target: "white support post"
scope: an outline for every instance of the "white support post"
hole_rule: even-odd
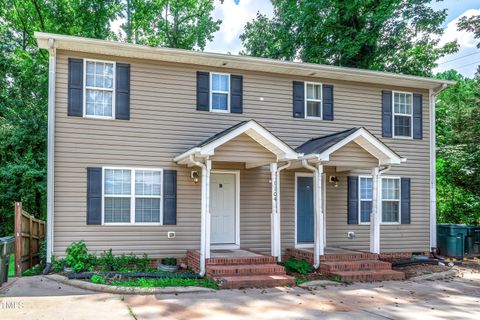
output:
[[[376,167],[372,169],[372,209],[370,219],[370,252],[378,254],[380,253],[380,217],[378,213],[379,211],[379,207],[381,202],[379,182],[379,169],[380,168]]]
[[[324,247],[325,249],[324,240],[325,228],[323,207],[324,209],[323,184],[323,165],[318,163],[317,168],[315,173],[316,183],[313,185],[316,187],[315,194],[316,201],[315,220],[314,224],[315,226],[315,255],[320,256],[324,255]]]
[[[271,256],[279,258],[278,249],[278,243],[277,243],[279,236],[279,232],[278,228],[279,224],[278,213],[278,191],[277,182],[278,178],[277,171],[278,167],[277,163],[271,163],[270,166],[271,175],[272,199],[271,227]]]
[[[323,223],[324,225],[322,231],[323,229],[323,248],[326,248],[327,245],[326,234],[327,233],[326,228],[327,224],[326,223],[326,200],[327,202],[326,193],[326,175],[324,172],[322,175],[322,191],[323,189],[322,196],[322,206],[323,212],[322,210],[323,218]]]
[[[206,168],[206,179],[205,186],[206,190],[205,193],[206,199],[205,203],[206,217],[206,226],[205,230],[206,234],[205,240],[205,255],[206,259],[210,259],[210,253],[211,231],[211,225],[210,202],[210,181],[211,175],[212,161],[208,159],[207,159],[205,164]]]

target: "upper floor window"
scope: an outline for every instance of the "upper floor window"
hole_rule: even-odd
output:
[[[393,117],[393,133],[394,137],[412,137],[412,133],[413,107],[413,97],[412,93],[394,92],[393,95],[393,104],[394,108]]]
[[[160,224],[162,220],[161,216],[162,186],[162,169],[134,169],[112,168],[104,168],[103,207],[103,219],[104,223],[139,224],[143,223]]]
[[[115,70],[115,62],[109,62],[85,60],[85,88],[84,86],[85,94],[84,116],[88,116],[106,118],[113,118],[114,110]]]
[[[322,84],[318,83],[308,83],[308,81],[305,85],[305,112],[306,118],[315,118],[322,119]]]
[[[210,91],[210,107],[211,111],[218,112],[230,112],[230,75],[221,73],[210,73],[211,90]]]

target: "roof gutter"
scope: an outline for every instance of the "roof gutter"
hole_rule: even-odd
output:
[[[55,108],[56,80],[56,43],[54,39],[50,38],[48,41],[49,59],[48,95],[48,132],[47,136],[48,140],[47,147],[47,222],[46,220],[47,228],[47,244],[46,257],[47,267],[51,263],[54,250],[54,236],[53,234],[54,230],[53,226],[54,222],[54,156]]]

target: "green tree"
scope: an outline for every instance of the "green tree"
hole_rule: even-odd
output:
[[[430,0],[357,0],[353,1],[333,0],[306,0],[302,1],[284,0],[273,0],[274,17],[270,19],[260,14],[245,26],[245,31],[240,37],[246,49],[245,54],[287,60],[298,59],[305,62],[329,64],[333,65],[378,70],[417,75],[431,75],[437,59],[458,49],[455,42],[438,47],[440,35],[444,32],[441,26],[446,17],[446,10],[436,11],[429,6]]]
[[[458,24],[458,26],[459,30],[463,30],[471,32],[473,32],[476,39],[480,39],[480,15],[476,15],[478,16],[473,16],[468,18],[464,16],[460,20]],[[480,48],[480,41],[477,45],[478,48]]]
[[[193,49],[197,48],[201,50],[205,48],[207,41],[213,40],[213,34],[220,29],[221,20],[215,20],[212,15],[214,8],[214,0],[152,0],[148,1],[138,0],[128,0],[125,13],[126,21],[122,26],[128,42],[153,46],[160,46],[174,48]]]

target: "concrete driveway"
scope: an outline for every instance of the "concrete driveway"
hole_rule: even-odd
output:
[[[141,320],[154,319],[310,319],[436,319],[480,319],[480,273],[465,272],[462,277],[446,280],[413,282],[409,281],[360,284],[320,287],[314,290],[298,288],[288,288],[236,290],[224,290],[213,293],[145,296],[123,296],[90,292],[59,284],[41,277],[21,278],[0,293],[0,319],[133,319]],[[17,302],[18,308],[5,308],[5,302]]]

